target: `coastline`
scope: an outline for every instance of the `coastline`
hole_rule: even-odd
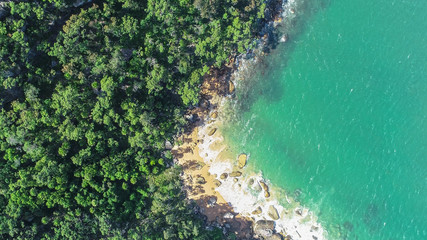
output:
[[[268,36],[261,40],[261,46],[256,49],[247,60],[242,55],[228,65],[235,66],[228,72],[216,71],[206,77],[201,89],[202,101],[199,107],[191,110],[188,115],[192,122],[187,131],[176,139],[182,144],[173,147],[172,152],[176,159],[176,163],[182,167],[184,187],[187,193],[187,197],[195,201],[199,207],[199,212],[206,216],[207,225],[219,227],[226,233],[233,232],[240,239],[250,239],[254,237],[258,239],[325,239],[325,231],[317,221],[317,217],[309,210],[285,195],[285,199],[291,208],[286,208],[279,203],[280,192],[265,179],[262,174],[248,169],[247,164],[250,159],[250,153],[237,153],[225,142],[221,132],[222,123],[227,122],[227,117],[223,110],[224,103],[232,97],[234,91],[244,81],[241,76],[243,72],[251,68],[252,64],[257,64],[264,53],[261,49],[266,46],[270,40]],[[274,21],[269,23],[276,27],[284,16],[278,16]],[[286,0],[282,9],[293,13],[293,9],[286,9]],[[284,35],[277,42],[287,41]]]

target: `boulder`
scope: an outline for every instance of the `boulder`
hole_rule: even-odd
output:
[[[245,154],[240,154],[238,158],[238,166],[239,168],[243,168],[246,165],[247,161],[247,155]]]
[[[228,175],[231,177],[240,177],[242,174],[242,172],[238,171],[234,171]]]
[[[212,207],[213,206],[215,205],[217,201],[216,197],[212,197],[214,196],[210,197],[208,201],[208,205]]]
[[[228,212],[224,214],[223,218],[227,219],[231,219],[234,218],[234,215],[230,212]]]
[[[237,180],[239,179],[235,178],[233,180],[235,183],[239,181]]]
[[[301,216],[302,216],[302,212],[303,214],[302,209],[298,208],[299,209],[295,209],[295,213],[296,213]]]
[[[229,93],[232,94],[234,92],[235,88],[235,86],[233,82],[231,81],[229,81]]]
[[[196,183],[199,184],[205,184],[206,182],[205,178],[203,177],[197,177],[196,179]]]
[[[269,236],[269,240],[283,240],[283,238],[280,234],[276,233],[274,234],[270,237]]]
[[[254,215],[258,215],[262,213],[262,209],[263,208],[259,207],[253,211],[252,214]]]
[[[264,220],[260,220],[255,223],[254,230],[255,234],[256,234],[263,237],[271,237],[273,234],[275,223],[274,221]]]
[[[220,179],[225,180],[228,176],[228,174],[227,173],[223,173],[220,175]]]
[[[218,187],[222,184],[221,183],[219,180],[215,179],[216,180],[213,180],[214,185],[217,187]]]
[[[172,143],[167,140],[165,142],[165,149],[170,150],[173,148]]]
[[[216,111],[214,112],[210,115],[211,118],[214,119],[218,117],[218,112]]]
[[[265,193],[264,196],[265,194],[265,198],[271,197],[270,196],[269,189],[266,183],[262,181],[259,182]]]
[[[272,205],[270,205],[268,212],[268,214],[272,219],[277,220],[279,219],[279,215],[277,209]]]
[[[214,133],[215,135],[215,133],[217,129],[215,128],[211,129],[208,133],[208,136],[212,136]]]

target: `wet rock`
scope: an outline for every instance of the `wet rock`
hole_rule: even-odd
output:
[[[247,155],[245,154],[240,154],[238,158],[238,167],[242,169],[246,164],[247,162]]]
[[[230,212],[228,212],[224,214],[223,218],[228,219],[233,219],[234,217],[234,215]]]
[[[220,175],[220,179],[225,180],[228,176],[228,174],[227,173],[223,173]]]
[[[273,234],[275,223],[274,221],[264,220],[260,220],[255,223],[254,230],[255,234],[256,234],[263,237],[271,237]]]
[[[205,184],[206,182],[205,178],[203,177],[197,177],[196,179],[196,183],[199,184]]]
[[[216,204],[217,200],[216,197],[212,197],[214,196],[210,197],[208,201],[208,205],[212,207]]]
[[[262,213],[262,209],[263,208],[259,207],[252,212],[253,215],[257,215]]]
[[[277,209],[272,205],[270,205],[268,212],[268,214],[272,219],[277,220],[279,219],[279,215]]]
[[[262,181],[259,182],[265,193],[264,196],[265,194],[265,198],[271,197],[270,196],[269,189],[266,183]]]
[[[218,117],[218,112],[216,111],[214,112],[209,116],[214,119]]]
[[[231,177],[240,177],[242,174],[242,172],[238,171],[234,171],[228,175]]]
[[[215,135],[215,133],[217,129],[215,128],[211,129],[208,133],[208,136],[212,136],[214,133]]]
[[[219,180],[215,179],[216,180],[213,180],[214,185],[217,187],[221,186],[221,182]]]
[[[235,88],[235,86],[233,82],[231,81],[229,81],[229,93],[232,94],[234,92]]]

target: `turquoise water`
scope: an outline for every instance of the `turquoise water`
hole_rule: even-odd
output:
[[[254,77],[245,80],[250,89],[239,88],[236,96],[237,104],[234,110],[238,116],[226,127],[225,136],[238,150],[250,153],[250,163],[254,168],[262,170],[265,177],[288,192],[319,215],[320,220],[329,233],[329,239],[373,239],[377,240],[406,239],[427,239],[427,27],[427,0],[400,0],[339,0],[317,1],[302,4],[298,11],[299,17],[288,34],[289,40],[273,49],[256,71]]]

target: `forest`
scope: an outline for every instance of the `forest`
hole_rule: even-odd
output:
[[[254,40],[265,21],[266,2],[261,0],[118,0],[92,1],[62,0],[14,1],[0,2],[0,239],[225,239],[220,229],[208,229],[200,217],[194,214],[192,203],[186,201],[185,194],[181,189],[180,169],[172,164],[172,155],[165,147],[165,141],[172,141],[188,122],[184,117],[186,109],[197,105],[202,77],[214,68],[220,68],[233,55],[246,52],[254,47]]]

